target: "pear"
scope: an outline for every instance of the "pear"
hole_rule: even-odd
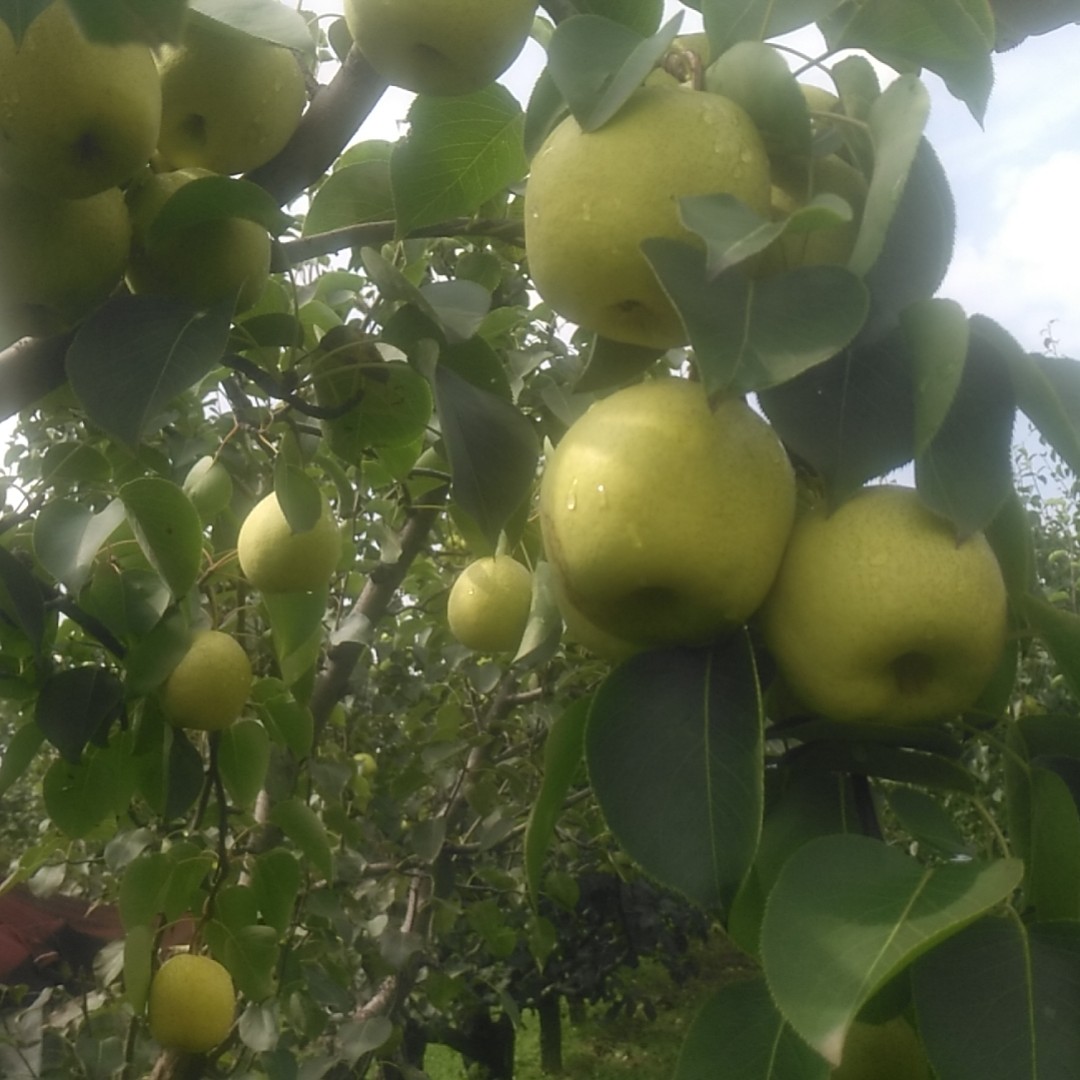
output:
[[[672,377],[630,386],[596,403],[568,429],[544,468],[540,494],[540,516],[545,551],[555,579],[555,595],[570,630],[588,644],[599,639],[608,654],[655,646],[704,643],[742,624],[765,598],[779,566],[796,511],[793,469],[779,440],[768,424],[740,399],[727,399],[712,408],[701,385]]]
[[[345,18],[356,45],[372,65],[391,84],[423,94],[444,96],[463,95],[483,88],[501,75],[519,54],[529,34],[538,5],[534,0],[433,0],[345,0]]]
[[[822,507],[812,508],[797,521],[775,584],[759,616],[764,638],[789,689],[808,709],[835,720],[909,724],[947,720],[974,704],[998,665],[1006,638],[1006,591],[999,565],[987,539],[979,532],[959,542],[951,524],[925,507],[913,489],[884,485],[865,488],[829,515]]]
[[[126,183],[149,159],[157,142],[161,117],[161,89],[151,50],[143,44],[106,45],[88,41],[76,25],[65,2],[54,0],[29,26],[18,47],[7,24],[0,20],[0,166],[15,180],[40,191],[67,198],[83,198]]]
[[[151,981],[148,1006],[150,1032],[162,1047],[191,1054],[206,1053],[224,1040],[232,1028],[236,1006],[236,995],[232,979],[227,969],[211,957],[189,953],[178,953],[164,962]]]
[[[563,121],[546,140],[533,161],[525,199],[525,241],[535,289],[557,313],[585,328],[617,341],[663,349],[686,343],[686,330],[639,247],[650,236],[695,241],[678,217],[678,199],[684,196],[729,193],[765,217],[770,206],[769,162],[760,135],[744,109],[723,96],[663,85],[640,87],[613,119],[595,131],[584,133],[572,116]]]
[[[283,47],[192,16],[180,45],[164,46],[157,55],[162,87],[162,121],[159,151],[172,168],[195,166],[226,175],[252,171],[278,154],[292,137],[306,104],[305,74],[295,53]]]
[[[9,341],[22,336],[57,333],[72,326],[100,304],[121,281],[128,259],[131,231],[123,193],[115,187],[79,200],[61,199],[45,191],[16,184],[0,176],[0,334]]]
[[[177,726],[196,730],[215,731],[222,730],[237,719],[247,701],[253,681],[252,667],[244,649],[234,637],[219,630],[201,630],[194,635],[188,650],[170,674],[162,689],[162,705],[171,722]]]
[[[269,277],[272,245],[267,230],[256,222],[235,217],[200,221],[168,233],[152,243],[149,235],[154,221],[171,196],[190,181],[215,174],[202,169],[191,168],[156,174],[147,172],[128,192],[134,232],[127,282],[133,292],[171,296],[201,308],[211,306],[231,296],[237,297],[237,311],[247,310],[258,300]]]
[[[322,514],[311,529],[300,532],[292,532],[275,493],[271,492],[256,504],[242,523],[237,542],[237,553],[241,571],[253,586],[267,593],[303,592],[325,587],[336,568],[341,550],[341,537],[331,511],[324,505]]]
[[[455,580],[448,598],[447,617],[451,633],[463,644],[478,651],[491,653],[516,651],[521,641],[529,615],[532,593],[532,575],[524,565],[507,555],[480,558],[470,563]]]
[[[912,1025],[903,1016],[897,1016],[881,1024],[872,1024],[862,1021],[854,1022],[847,1033],[840,1066],[831,1072],[831,1080],[933,1080],[926,1054]]]

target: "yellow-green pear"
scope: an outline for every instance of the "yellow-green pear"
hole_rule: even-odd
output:
[[[259,298],[270,274],[271,244],[266,228],[253,221],[239,218],[224,218],[201,221],[171,232],[151,243],[150,232],[155,219],[173,194],[190,181],[215,174],[203,169],[189,168],[160,173],[147,173],[129,189],[128,199],[133,225],[133,240],[126,281],[133,292],[176,297],[199,307],[207,307],[236,296],[238,312],[251,307]]]
[[[341,537],[336,523],[329,508],[324,504],[322,513],[312,528],[299,532],[292,531],[275,493],[272,492],[255,505],[243,522],[238,536],[237,551],[241,571],[252,585],[267,593],[281,593],[311,591],[327,585],[337,565],[341,549]]]
[[[251,664],[244,649],[237,640],[225,632],[214,630],[202,630],[195,633],[188,650],[170,674],[162,689],[162,706],[170,721],[177,726],[194,730],[217,731],[229,726],[240,714],[248,698],[253,680]]]
[[[186,475],[182,485],[183,489],[197,509],[202,520],[207,523],[212,520],[230,504],[233,494],[233,482],[228,469],[218,460],[211,456],[204,456],[196,461]]]
[[[427,95],[464,95],[480,89],[498,78],[518,56],[529,35],[537,7],[535,0],[404,0],[345,0],[344,10],[347,24],[356,44],[375,70],[393,85]]]
[[[764,638],[790,691],[808,709],[835,720],[910,724],[947,720],[974,704],[998,666],[1006,636],[1006,590],[998,562],[986,538],[979,532],[958,543],[953,525],[925,508],[914,489],[883,485],[865,488],[829,515],[824,508],[809,509],[796,523],[776,582],[759,616]]]
[[[587,624],[632,648],[705,642],[742,624],[761,603],[775,576],[795,514],[795,486],[792,468],[781,443],[769,425],[740,399],[726,399],[713,408],[700,384],[673,378],[642,383],[619,391],[593,405],[564,435],[545,467],[541,483],[540,512],[544,545],[568,625],[579,612]]]
[[[178,953],[164,962],[151,981],[148,1006],[150,1033],[162,1047],[192,1054],[206,1053],[224,1040],[232,1028],[236,1005],[236,996],[233,981],[227,969],[211,957],[187,953]]]
[[[763,216],[769,211],[769,163],[762,140],[750,117],[740,106],[720,95],[661,85],[640,87],[611,121],[586,134],[571,116],[562,122],[546,140],[533,161],[525,198],[525,237],[530,271],[540,296],[565,318],[613,340],[659,348],[679,346],[687,341],[686,330],[639,247],[642,241],[653,236],[696,241],[678,218],[679,197],[727,193],[733,195]]]
[[[25,187],[0,176],[0,331],[6,338],[56,333],[73,325],[100,304],[121,281],[127,263],[130,244],[130,225],[122,191],[114,187],[79,200],[64,200],[35,187]]]
[[[507,554],[479,558],[470,563],[455,579],[448,598],[447,617],[451,633],[463,644],[477,651],[493,653],[514,651],[519,647],[527,622],[532,598],[532,574],[524,565]]]
[[[161,117],[161,88],[151,49],[140,43],[109,45],[88,41],[79,30],[64,0],[55,0],[30,23],[18,47],[7,24],[0,20],[0,165],[16,182],[69,199],[89,196],[124,183],[148,161],[157,143]]]
[[[861,1021],[853,1023],[846,1036],[840,1066],[831,1072],[832,1080],[932,1080],[932,1075],[925,1051],[914,1028],[903,1016],[897,1016],[881,1024],[872,1024]]]
[[[278,155],[294,133],[306,103],[305,75],[296,54],[285,48],[192,16],[180,45],[164,46],[157,55],[162,87],[162,120],[159,149],[163,158],[174,168],[193,166],[228,175],[251,171]]]

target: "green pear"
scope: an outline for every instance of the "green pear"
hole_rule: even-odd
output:
[[[515,651],[520,644],[529,615],[532,593],[532,574],[525,566],[509,555],[483,557],[473,561],[458,575],[449,593],[447,615],[450,631],[463,645],[478,651],[492,653]]]
[[[933,1080],[926,1054],[912,1025],[900,1015],[880,1024],[872,1024],[857,1020],[849,1029],[844,1045],[841,1063],[831,1074],[832,1080]]]
[[[345,19],[356,44],[375,70],[393,85],[424,94],[444,96],[463,95],[481,89],[499,77],[518,56],[530,33],[538,3],[532,0],[434,0],[345,0]]]
[[[40,189],[24,187],[0,176],[0,330],[5,338],[56,333],[72,326],[102,302],[122,280],[130,248],[130,225],[122,191],[114,187],[79,200],[60,199]]]
[[[705,642],[742,624],[765,598],[779,565],[795,513],[795,485],[792,469],[782,445],[768,424],[740,399],[728,399],[712,408],[701,385],[673,377],[630,386],[596,403],[568,429],[545,466],[540,489],[540,515],[544,546],[556,583],[555,591],[568,625],[599,630],[618,649]]]
[[[864,489],[828,515],[822,507],[808,510],[796,524],[774,587],[761,612],[761,625],[766,642],[788,687],[804,706],[834,720],[909,724],[946,720],[974,704],[999,664],[1006,637],[1006,590],[996,557],[981,532],[958,542],[953,525],[924,507],[914,489],[882,485]]]
[[[678,199],[683,196],[730,193],[764,216],[769,212],[769,160],[756,127],[741,106],[719,95],[660,85],[639,88],[612,120],[593,132],[585,133],[570,116],[551,133],[534,159],[525,197],[525,240],[533,281],[540,295],[559,314],[586,329],[618,341],[664,349],[686,343],[686,330],[639,247],[650,236],[695,241],[678,217]]]
[[[296,54],[285,48],[192,16],[180,45],[163,47],[157,56],[162,88],[162,125],[158,147],[163,158],[174,168],[196,166],[226,175],[251,171],[278,155],[292,136],[306,104],[306,79]]]
[[[132,177],[150,158],[157,142],[161,116],[161,89],[152,53],[145,44],[106,45],[91,42],[83,36],[63,0],[54,0],[29,26],[18,47],[7,24],[0,20],[0,166],[17,182],[67,198],[86,197],[120,185]]]
[[[196,461],[183,480],[183,490],[195,506],[203,522],[210,522],[230,504],[233,494],[233,484],[231,476],[226,467],[212,456],[204,456]]]
[[[180,298],[196,307],[208,307],[236,295],[238,312],[248,309],[259,299],[270,273],[271,241],[265,227],[247,219],[225,218],[202,221],[169,232],[151,243],[150,231],[154,221],[172,195],[186,184],[201,177],[215,175],[205,170],[192,168],[163,173],[147,173],[129,189],[128,199],[133,225],[133,241],[126,279],[132,291]]]
[[[322,514],[313,527],[301,532],[293,532],[275,494],[271,492],[256,504],[242,523],[237,542],[237,554],[241,571],[253,586],[267,593],[284,593],[312,591],[326,586],[337,566],[341,550],[341,536],[329,507],[324,505]]]

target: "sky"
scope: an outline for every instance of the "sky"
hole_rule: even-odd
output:
[[[1001,323],[1027,351],[1043,351],[1048,328],[1061,355],[1080,357],[1080,212],[1075,192],[1080,191],[1080,92],[1075,89],[1075,70],[1080,51],[1080,26],[1070,26],[1041,37],[1030,38],[1016,49],[995,56],[995,90],[982,128],[933,74],[924,76],[933,100],[927,135],[945,166],[957,205],[958,229],[954,260],[939,294],[957,300],[968,312],[985,314]],[[412,95],[391,88],[361,130],[360,138],[396,138],[405,133],[404,120]],[[543,51],[532,41],[502,81],[524,104],[543,63]],[[682,33],[700,29],[700,15],[673,0],[666,0],[667,17],[683,11]],[[306,0],[305,7],[329,14],[341,13],[341,0]]]

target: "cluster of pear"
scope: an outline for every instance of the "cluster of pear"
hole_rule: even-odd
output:
[[[181,41],[155,51],[142,43],[104,44],[86,38],[64,0],[52,0],[16,39],[8,25],[0,20],[0,330],[7,338],[56,332],[75,324],[102,302],[125,278],[132,291],[167,295],[203,306],[236,296],[241,307],[254,303],[270,271],[270,238],[263,226],[243,218],[217,218],[154,234],[153,225],[164,204],[180,187],[202,176],[240,174],[267,162],[282,149],[294,131],[306,103],[306,78],[296,55],[283,47],[231,30],[203,16],[190,12]]]

